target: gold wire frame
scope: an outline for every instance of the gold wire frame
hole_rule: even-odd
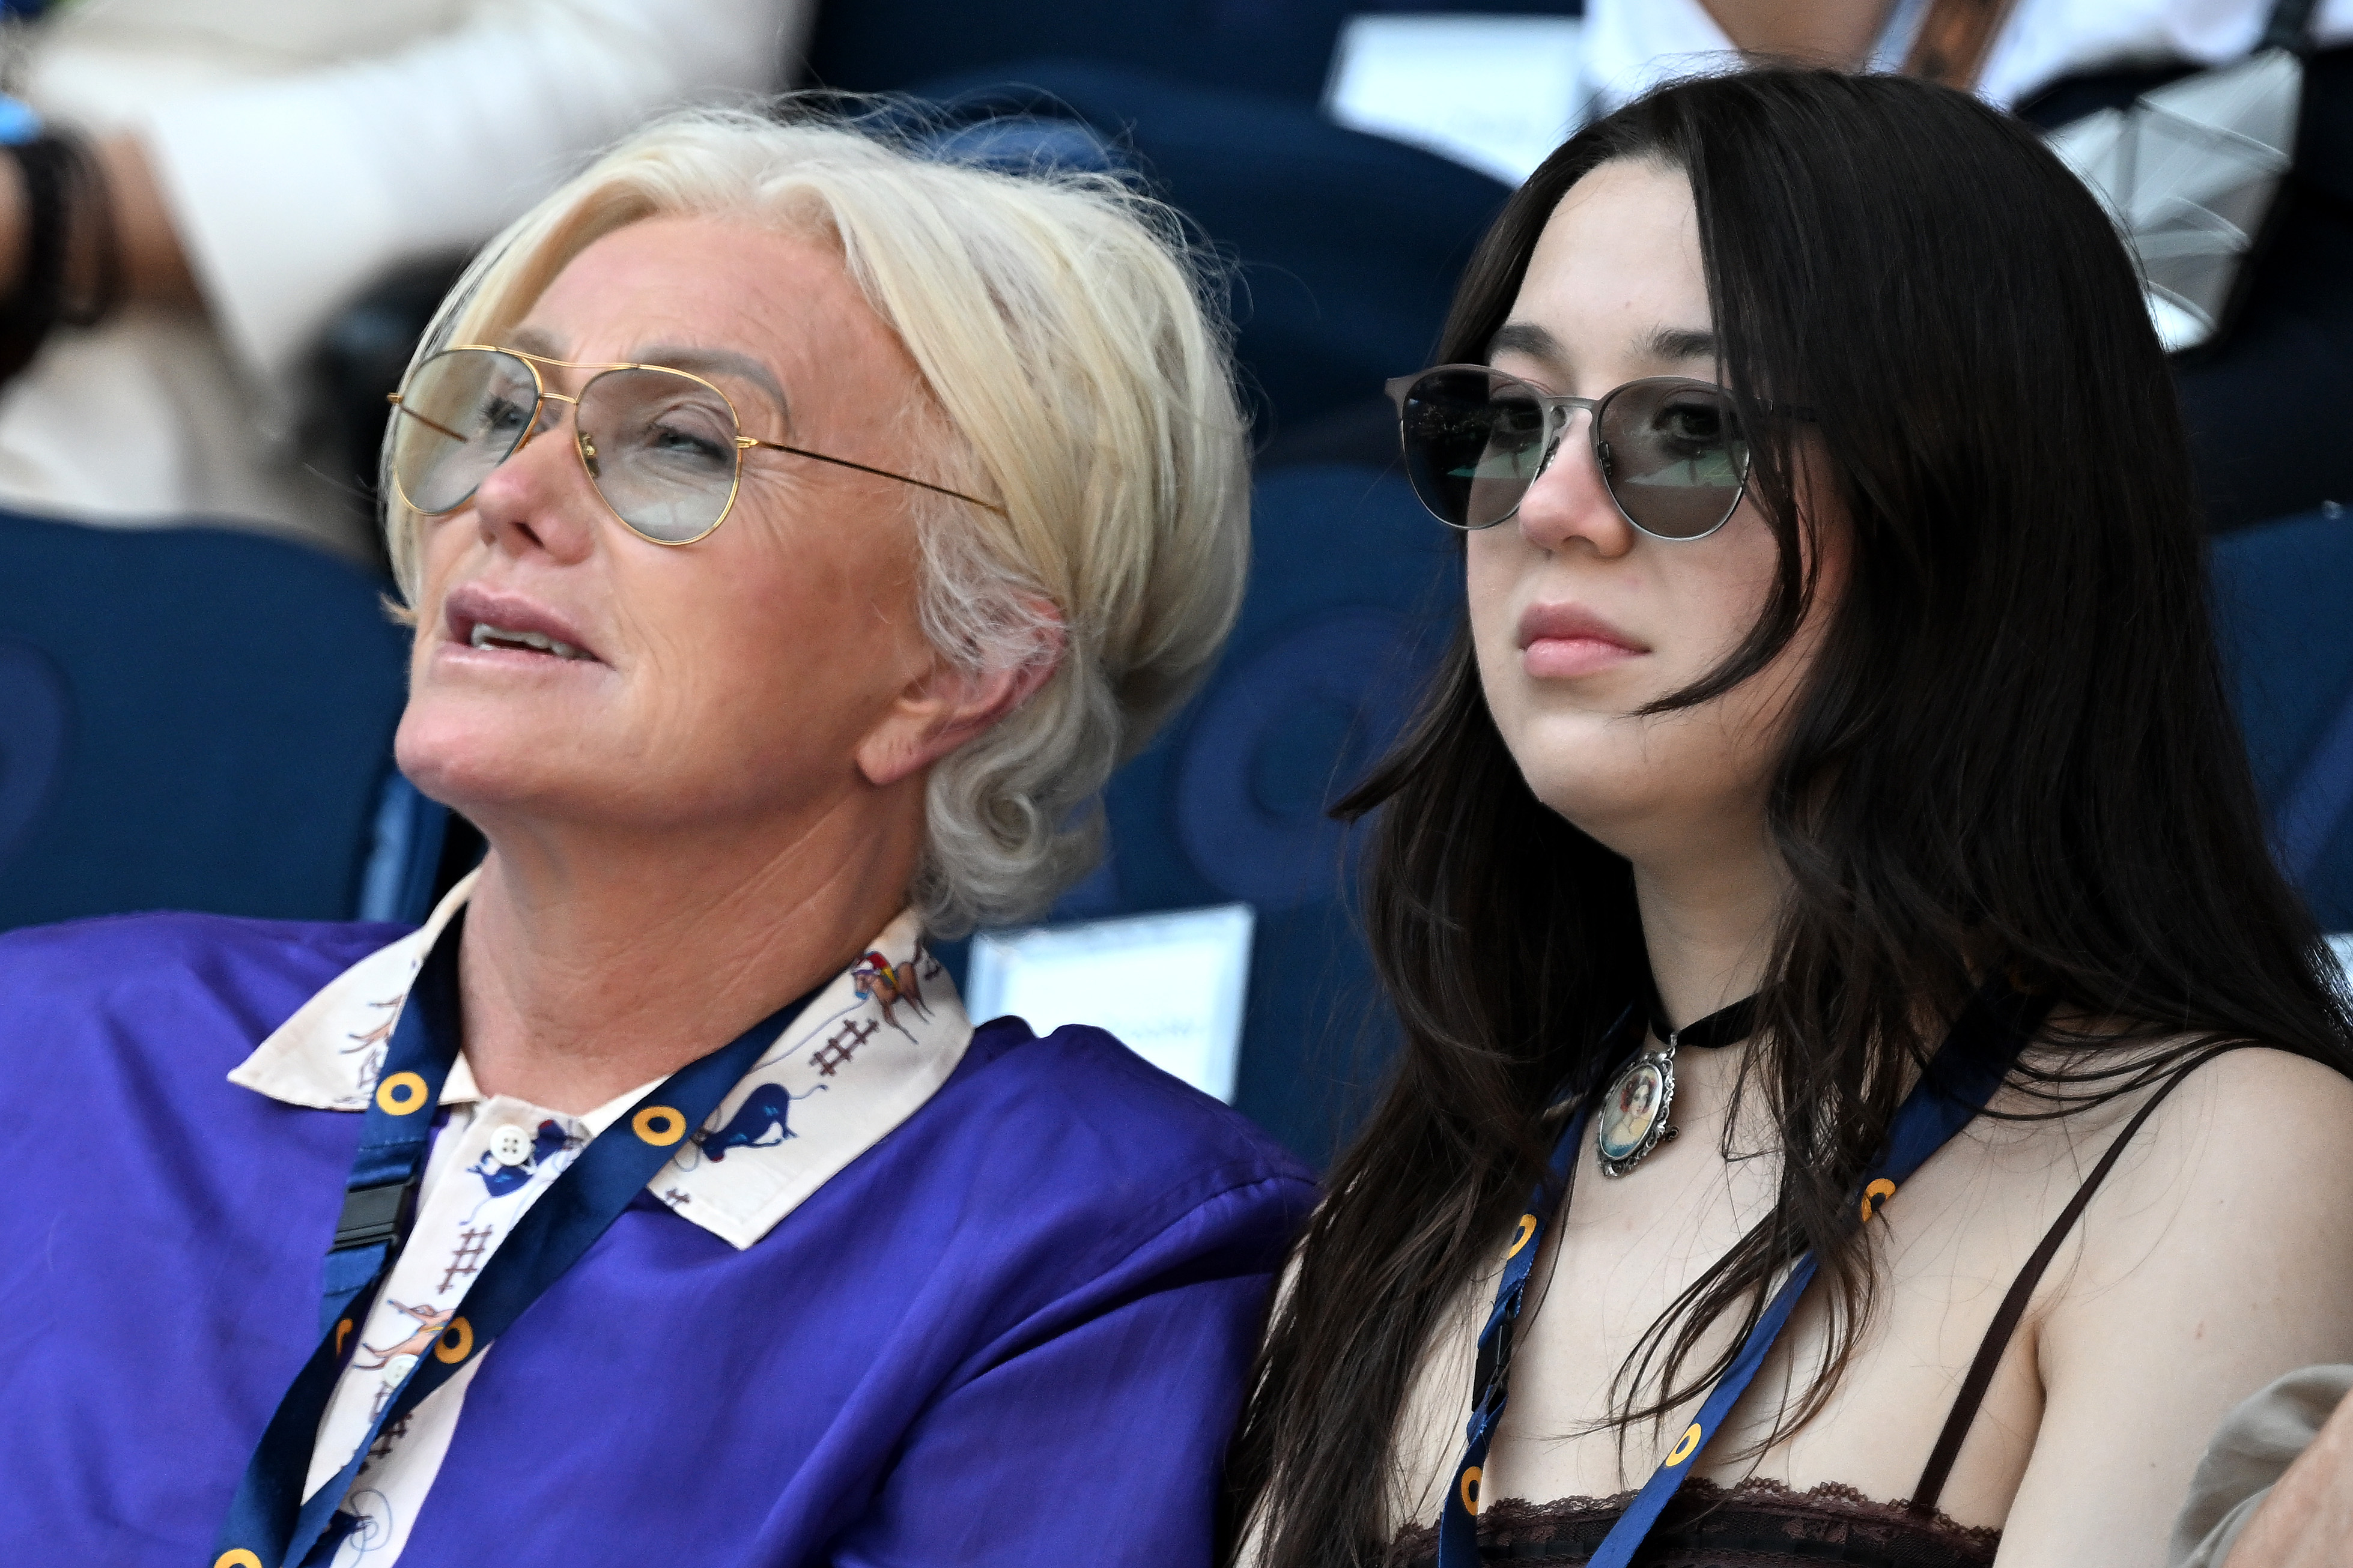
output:
[[[902,482],[967,502],[1000,516],[1008,515],[1003,507],[934,483],[826,454],[744,434],[740,414],[723,390],[702,376],[670,366],[636,363],[568,362],[492,344],[461,343],[438,350],[424,363],[460,351],[495,353],[522,362],[534,382],[534,404],[522,436],[500,460],[501,465],[528,446],[537,434],[542,406],[550,400],[570,404],[575,409],[574,447],[601,502],[614,518],[648,543],[680,548],[707,539],[730,516],[741,485],[743,452],[765,447]],[[618,371],[650,371],[684,379],[708,389],[728,410],[734,431],[735,460],[725,501],[711,524],[691,538],[671,540],[650,535],[618,511],[597,480],[592,438],[578,426],[577,409],[591,385],[603,375]],[[541,372],[541,365],[595,371],[577,395],[549,391]],[[392,475],[394,488],[403,505],[422,516],[445,516],[460,509],[478,492],[479,483],[451,506],[434,511],[419,507],[406,496],[395,464]],[[402,413],[461,443],[468,439],[406,406],[404,389],[387,395],[387,402]]]

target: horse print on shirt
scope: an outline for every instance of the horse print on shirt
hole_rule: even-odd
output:
[[[355,1356],[351,1364],[354,1370],[377,1370],[387,1366],[396,1359],[402,1356],[419,1357],[448,1328],[455,1308],[421,1308],[408,1306],[395,1300],[387,1303],[415,1321],[418,1327],[409,1335],[387,1347],[379,1347],[363,1342],[361,1352],[377,1357],[373,1361],[364,1361]]]
[[[881,951],[870,951],[851,970],[852,980],[860,999],[879,1000],[885,1024],[911,1038],[914,1037],[896,1017],[895,1008],[904,1003],[919,1019],[927,1020],[931,1016],[922,998],[922,980],[938,973],[940,968],[919,946],[908,961],[893,966]]]

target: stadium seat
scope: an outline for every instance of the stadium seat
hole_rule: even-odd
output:
[[[2325,930],[2353,931],[2353,515],[2335,508],[2222,535],[2212,546],[2217,614],[2254,771],[2269,812],[2279,861],[2305,892]]]
[[[1326,1163],[1393,1046],[1394,1026],[1380,1003],[1348,895],[1354,841],[1324,812],[1399,731],[1450,626],[1461,593],[1458,550],[1398,477],[1363,467],[1327,465],[1283,468],[1261,477],[1254,497],[1254,556],[1250,593],[1220,665],[1159,739],[1115,776],[1107,793],[1111,850],[1104,866],[1056,905],[1057,922],[1245,900],[1258,915],[1235,1103],[1314,1164]],[[961,946],[942,951],[961,979]]]
[[[830,0],[819,9],[807,59],[807,78],[818,85],[860,92],[906,90],[951,74],[993,70],[1049,56],[1153,72],[1166,79],[1285,98],[1312,106],[1323,90],[1338,32],[1348,16],[1371,12],[1582,15],[1582,0],[1170,0],[1108,5],[1091,0],[998,0],[987,5],[944,5],[937,0]]]
[[[1430,153],[1330,123],[1309,103],[1167,80],[1146,71],[1088,62],[1046,60],[923,83],[922,92],[977,130],[997,115],[1027,127],[1061,120],[1085,126],[1118,163],[1141,170],[1151,188],[1181,209],[1229,267],[1226,292],[1246,395],[1261,441],[1310,428],[1337,414],[1372,405],[1376,462],[1385,461],[1395,430],[1378,387],[1388,377],[1427,363],[1461,268],[1510,191],[1501,182]]]
[[[406,635],[386,616],[377,579],[304,546],[215,528],[101,529],[0,512],[0,928],[164,907],[282,919],[415,918],[429,890],[443,816],[391,772],[390,742],[405,696]]]

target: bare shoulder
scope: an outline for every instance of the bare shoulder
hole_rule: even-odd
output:
[[[2107,1560],[2098,1544],[2159,1532],[2179,1509],[2207,1442],[2227,1412],[2247,1395],[2296,1367],[2353,1360],[2353,1083],[2327,1067],[2279,1050],[2244,1047],[2201,1064],[2150,1114],[2080,1217],[2071,1266],[2054,1268],[2032,1326],[2032,1352],[2046,1396],[2033,1455],[2006,1526],[2004,1557],[2025,1563]],[[2112,1131],[2078,1146],[2087,1152],[2111,1145]]]
[[[2242,1045],[2206,1057],[2185,1037],[2150,1045],[2143,1061],[2173,1058],[2152,1083],[2118,1094],[2113,1088],[2138,1074],[2134,1065],[2103,1066],[2111,1097],[2100,1098],[2099,1086],[2081,1083],[2052,1089],[2013,1084],[1996,1098],[1985,1135],[2029,1168],[2056,1158],[2081,1181],[2144,1109],[2149,1110],[2103,1185],[2102,1193],[2160,1189],[2194,1173],[2206,1191],[2269,1186],[2284,1178],[2306,1184],[2326,1176],[2353,1180],[2353,1079],[2322,1063],[2278,1048]],[[2085,1101],[2054,1117],[2052,1094]],[[2042,1066],[2081,1072],[2085,1069],[2052,1056]],[[2168,1090],[2165,1084],[2179,1071],[2182,1080]]]
[[[2278,1050],[2248,1046],[2200,1062],[2148,1113],[2078,1217],[2031,1307],[2019,1352],[2029,1358],[2042,1397],[2030,1459],[2005,1521],[2001,1561],[2024,1564],[2156,1560],[2209,1440],[2226,1414],[2247,1395],[2296,1367],[2353,1360],[2353,1083],[2328,1067]],[[2048,1123],[2017,1147],[2046,1157],[2035,1218],[2047,1226],[2156,1091],[2148,1087]]]
[[[2306,1192],[2353,1222],[2353,1207],[2342,1201],[2353,1189],[2353,1080],[2326,1065],[2283,1050],[2253,1046],[2230,1049],[2198,1066],[2154,1111],[2136,1140],[2147,1149],[2129,1152],[2113,1177],[2126,1191],[2189,1179],[2208,1197],[2262,1194],[2269,1205],[2286,1197],[2290,1189]]]
[[[2344,1292],[2353,1289],[2353,1081],[2329,1067],[2278,1049],[2245,1046],[2199,1064],[2154,1110],[2126,1148],[2082,1219],[2079,1261],[2062,1300],[2099,1305],[2103,1318],[2123,1300],[2137,1298],[2158,1317],[2205,1314],[2224,1299],[2238,1302],[2261,1282],[2273,1310],[2298,1302],[2337,1320],[2348,1319]],[[2112,1108],[2111,1122],[2121,1123],[2158,1091],[2151,1088]],[[2118,1125],[2084,1152],[2094,1157],[2124,1130]]]

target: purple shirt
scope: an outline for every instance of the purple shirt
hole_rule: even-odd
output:
[[[403,1564],[1198,1564],[1208,1561],[1217,1470],[1275,1268],[1314,1195],[1306,1174],[1240,1116],[1145,1064],[1101,1031],[1070,1026],[1039,1040],[1017,1018],[982,1026],[948,1079],[923,1105],[741,1251],[643,1194],[485,1358]],[[0,1384],[0,1563],[201,1565],[269,1413],[317,1341],[321,1266],[362,1121],[356,1115],[285,1104],[228,1083],[223,1076],[335,975],[401,934],[397,929],[153,916],[93,921],[0,936],[0,1152],[18,1194],[0,1214],[0,1300],[15,1327]]]

